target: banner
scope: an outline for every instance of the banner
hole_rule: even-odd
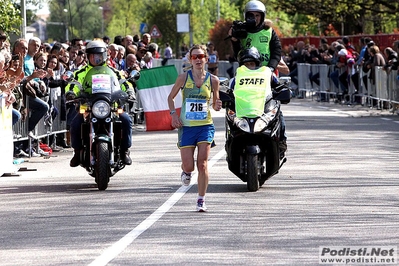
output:
[[[14,147],[12,125],[12,105],[8,109],[5,105],[5,94],[0,93],[0,141],[1,139],[0,146],[0,176],[6,173],[17,173],[18,169],[13,163],[13,151]]]
[[[175,82],[178,75],[177,71],[174,65],[168,65],[170,66],[165,66],[148,69],[144,69],[140,71],[140,79],[136,82],[139,95],[144,111],[146,123],[146,130],[149,131],[172,130],[170,112],[167,99]],[[180,111],[182,102],[181,93],[178,93],[175,99],[175,107],[178,114],[180,114]]]

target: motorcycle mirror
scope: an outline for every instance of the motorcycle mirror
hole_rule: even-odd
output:
[[[278,91],[273,91],[273,99],[276,100],[280,101],[283,104],[288,104],[290,102],[291,96],[291,90],[288,88],[284,88]]]
[[[138,80],[139,80],[141,75],[139,71],[135,70],[134,70],[130,73],[129,78],[129,79],[133,81],[134,82]]]
[[[228,93],[221,91],[219,91],[219,97],[222,102],[231,102],[233,100]]]
[[[229,79],[225,77],[218,77],[219,79],[219,90],[222,91],[226,92],[229,88]]]
[[[72,71],[67,71],[62,75],[62,79],[66,81],[72,81],[73,79],[73,75],[74,75]]]

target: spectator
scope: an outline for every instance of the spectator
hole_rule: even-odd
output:
[[[132,44],[126,47],[126,57],[128,54],[132,54],[136,55],[137,51],[137,46]]]
[[[115,62],[118,70],[125,70],[125,51],[126,51],[125,47],[121,45],[117,45],[118,49],[118,53],[115,59]]]
[[[128,54],[126,57],[126,68],[125,73],[128,77],[133,70],[139,71],[141,70],[140,65],[140,64],[137,60],[136,56],[133,54]]]
[[[37,124],[43,116],[47,113],[49,109],[49,105],[45,102],[36,96],[32,88],[37,87],[35,83],[37,79],[44,77],[48,73],[41,69],[35,70],[35,67],[33,57],[38,51],[40,47],[41,43],[40,39],[34,37],[29,40],[29,46],[25,39],[17,39],[14,45],[13,54],[20,54],[24,56],[24,71],[25,77],[24,86],[24,90],[23,92],[29,95],[29,106],[30,116],[28,124],[28,136],[33,139],[37,139],[33,132]]]
[[[133,37],[130,35],[126,35],[123,39],[122,45],[125,47],[129,47],[127,46],[134,44]]]
[[[74,68],[70,70],[73,71],[74,71],[81,68],[86,65],[86,60],[85,53],[81,50],[79,50],[77,56],[74,61],[73,64]]]
[[[292,83],[296,84],[298,87],[298,69],[297,67],[299,63],[305,63],[304,53],[305,43],[302,41],[298,41],[296,45],[296,47],[290,46],[291,60],[290,64],[292,69],[289,75],[291,78]]]
[[[17,100],[13,91],[17,87],[19,83],[22,79],[21,72],[22,74],[22,64],[15,69],[11,69],[14,71],[9,71],[8,64],[10,63],[5,60],[10,56],[4,49],[0,53],[0,95],[2,94],[5,99],[6,107],[12,106]],[[12,125],[16,124],[21,118],[21,113],[13,107],[12,112]],[[21,61],[17,60],[18,62],[22,63],[22,58]]]
[[[153,60],[151,52],[146,52],[141,61],[141,69],[147,69],[152,68],[153,64]]]
[[[394,48],[388,47],[384,49],[384,54],[387,60],[386,65],[385,63],[384,70],[385,70],[389,73],[392,70],[397,70],[399,62],[398,61],[398,56],[397,52],[396,52],[392,49]]]
[[[181,47],[180,45],[180,57],[183,58],[185,57],[189,50],[187,45],[185,43],[182,43]]]
[[[80,38],[75,38],[71,40],[71,46],[77,46],[78,48],[78,50],[84,50],[84,43],[82,39]]]
[[[118,45],[123,45],[123,37],[120,35],[118,35],[114,37],[114,42],[112,42]]]
[[[173,53],[169,43],[167,42],[165,45],[166,47],[164,51],[164,57],[161,63],[162,65],[162,66],[166,65],[167,61],[172,58],[172,55]]]
[[[68,70],[71,70],[76,68],[74,64],[75,61],[77,57],[79,49],[79,46],[72,46],[72,45],[68,47],[67,51],[69,55]]]
[[[143,58],[148,50],[147,50],[145,45],[142,43],[140,43],[137,49],[136,55],[137,59],[137,60],[141,62]]]
[[[118,46],[116,44],[112,44],[108,46],[108,51],[109,57],[107,61],[107,64],[112,67],[116,69],[117,69],[116,60],[117,60],[117,56],[119,52]]]
[[[371,69],[370,75],[369,78],[371,80],[372,84],[375,84],[375,67],[380,66],[385,66],[386,64],[385,58],[384,57],[380,51],[379,47],[376,45],[369,47],[369,51],[370,55],[373,59],[372,63],[367,65],[368,68]]]
[[[218,76],[218,67],[219,59],[218,52],[216,51],[213,43],[209,43],[207,48],[208,50],[208,59],[207,63],[208,67],[208,72],[209,72],[214,75]]]
[[[148,51],[152,53],[153,57],[154,58],[159,59],[160,57],[158,50],[158,45],[155,43],[150,43],[148,46]]]
[[[133,44],[136,44],[134,45],[138,46],[138,42],[139,43],[141,39],[139,35],[137,34],[136,33],[133,37]]]
[[[394,51],[396,51],[399,55],[399,40],[397,40],[393,42],[393,46],[392,46]]]
[[[151,40],[151,35],[148,33],[144,33],[142,37],[142,40],[138,42],[140,44],[138,45],[143,44],[144,44],[145,48],[148,49],[148,45],[150,44]]]
[[[108,36],[103,36],[103,38],[102,39],[105,44],[106,42],[106,45],[109,45],[110,41],[110,37]]]

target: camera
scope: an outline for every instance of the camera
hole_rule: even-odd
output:
[[[232,37],[234,37],[238,39],[244,39],[247,37],[248,31],[256,27],[256,23],[254,15],[252,13],[248,13],[246,17],[246,21],[244,22],[236,20],[237,21],[233,21],[232,32]]]

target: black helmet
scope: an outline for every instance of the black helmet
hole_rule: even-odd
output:
[[[247,48],[243,50],[241,50],[238,54],[238,61],[240,66],[244,64],[246,62],[255,62],[256,66],[259,66],[261,57],[259,52],[257,48],[253,47],[249,48]]]

